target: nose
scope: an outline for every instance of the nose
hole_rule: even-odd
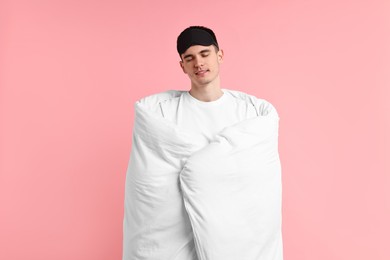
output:
[[[204,62],[202,58],[199,57],[195,59],[194,67],[195,66],[197,68],[202,67],[204,64]]]

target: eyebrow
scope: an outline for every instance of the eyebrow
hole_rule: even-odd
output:
[[[208,49],[204,49],[199,52],[201,54],[208,53],[211,51]],[[184,56],[183,59],[190,58],[188,57],[192,57],[195,55],[190,54],[188,54]]]

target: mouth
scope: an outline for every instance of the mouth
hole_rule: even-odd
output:
[[[199,76],[203,76],[208,72],[210,71],[208,70],[198,70],[200,71],[197,71],[196,70],[195,75]]]

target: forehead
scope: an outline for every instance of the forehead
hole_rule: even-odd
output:
[[[194,45],[190,47],[181,55],[195,55],[203,51],[208,50],[212,50],[213,46],[213,45],[206,46],[198,45]]]

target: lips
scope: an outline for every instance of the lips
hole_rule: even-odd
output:
[[[209,70],[201,70],[196,72],[195,71],[195,75],[200,76],[202,76],[206,74]]]

